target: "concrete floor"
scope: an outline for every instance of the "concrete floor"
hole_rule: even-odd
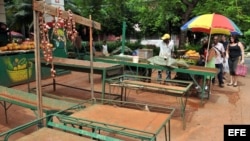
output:
[[[201,107],[200,100],[197,96],[193,95],[188,100],[186,111],[187,118],[185,131],[182,128],[181,118],[177,112],[171,120],[171,141],[223,141],[223,129],[225,124],[246,124],[250,123],[250,112],[247,112],[250,105],[249,101],[250,99],[247,86],[250,82],[249,76],[239,78],[239,87],[225,86],[224,88],[220,88],[215,84],[212,88],[212,92],[209,100],[205,100],[205,102]],[[30,121],[34,120],[36,118],[33,112],[27,109],[14,105],[8,110],[8,124],[5,121],[3,108],[0,108],[0,133],[4,132]],[[128,101],[135,101],[153,103],[167,106],[178,107],[176,99],[174,97],[158,94],[154,94],[146,92],[140,93],[130,92]],[[90,88],[88,77],[87,73],[71,72],[73,73],[57,77],[57,82],[80,87]],[[64,96],[79,99],[87,99],[91,97],[90,93],[64,87],[58,86],[56,92],[53,92],[52,87],[47,87],[43,89],[45,92],[52,93],[58,96]],[[94,90],[101,91],[101,79],[100,75],[94,75]],[[15,135],[9,140],[14,140],[29,133],[35,129],[29,129]],[[27,85],[21,85],[13,87],[13,88],[27,91]],[[163,134],[158,135],[158,141],[163,141]],[[41,81],[46,84],[52,81],[51,79]],[[95,97],[100,97],[100,94],[95,94]],[[119,91],[115,89],[111,89],[115,92]],[[30,85],[35,86],[34,82]]]

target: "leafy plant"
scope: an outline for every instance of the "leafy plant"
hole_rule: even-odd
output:
[[[199,45],[195,45],[191,44],[187,46],[186,45],[185,50],[191,50],[200,51],[198,50],[202,47]]]

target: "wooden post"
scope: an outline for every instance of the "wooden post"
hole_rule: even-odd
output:
[[[43,117],[42,97],[41,82],[41,70],[40,53],[40,47],[39,42],[40,44],[39,31],[39,21],[38,16],[39,16],[37,11],[33,10],[34,29],[34,35],[35,51],[34,49],[35,66],[36,86],[37,102],[38,119]],[[35,1],[37,0],[33,0],[33,4]]]
[[[57,8],[46,4],[44,1],[33,0],[33,8],[34,28],[34,32],[35,52],[35,58],[36,78],[36,86],[37,102],[38,114],[38,118],[40,118],[43,116],[42,103],[42,99],[41,80],[41,72],[40,53],[40,48],[39,27],[38,22],[39,24],[38,17],[38,12],[45,12],[50,15],[54,16],[58,16],[56,15],[57,11]],[[90,14],[90,19],[85,18],[78,15],[73,14],[73,19],[74,19],[76,23],[84,25],[89,27],[90,29],[90,70],[91,92],[91,96],[93,100],[94,98],[94,92],[93,73],[93,42],[92,33],[93,28],[100,30],[101,28],[101,24],[92,20],[91,16]],[[68,17],[68,12],[64,11],[62,11],[62,18],[67,19]],[[46,9],[46,11],[43,10]]]
[[[90,44],[90,75],[91,89],[91,98],[94,99],[95,99],[94,94],[94,89],[93,74],[93,42],[92,31],[92,27],[93,29],[92,25],[90,26],[89,27],[89,31],[90,29],[89,33],[90,37],[90,42],[89,40]],[[90,20],[92,20],[91,14],[89,17]]]

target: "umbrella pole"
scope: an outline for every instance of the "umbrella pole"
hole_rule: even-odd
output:
[[[209,53],[209,48],[211,40],[211,34],[210,32],[208,41],[207,52],[205,62],[205,68],[207,65],[207,61]]]

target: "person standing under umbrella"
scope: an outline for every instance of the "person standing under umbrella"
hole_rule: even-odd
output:
[[[244,47],[243,45],[239,40],[237,36],[234,35],[230,37],[230,42],[228,47],[227,48],[226,55],[228,58],[228,62],[230,73],[231,78],[230,76],[231,81],[229,82],[228,86],[232,86],[237,87],[237,80],[236,69],[239,62],[241,56],[241,59],[240,64],[244,64]]]
[[[218,80],[219,84],[219,87],[222,87],[220,88],[224,87],[223,76],[223,62],[225,62],[224,54],[225,52],[223,44],[219,42],[219,40],[218,36],[214,36],[214,43],[213,48],[215,49],[216,53],[215,67],[219,69],[219,71],[217,75]],[[214,78],[212,82],[213,84],[215,83],[215,79]]]
[[[160,48],[159,55],[159,56],[164,58],[166,59],[172,56],[173,54],[174,48],[174,44],[173,40],[170,39],[170,35],[168,34],[164,34],[161,39],[163,40],[161,41],[155,46]],[[171,71],[167,71],[166,74],[166,76],[167,74],[166,79],[171,79]],[[158,70],[158,79],[162,79],[162,70]]]
[[[226,51],[224,54],[225,58],[225,62],[223,62],[223,79],[226,80],[226,77],[225,77],[227,73],[229,73],[228,58],[226,58]],[[227,39],[226,35],[222,35],[221,37],[221,41],[219,41],[223,44],[225,52],[227,49],[227,47],[229,43]]]

